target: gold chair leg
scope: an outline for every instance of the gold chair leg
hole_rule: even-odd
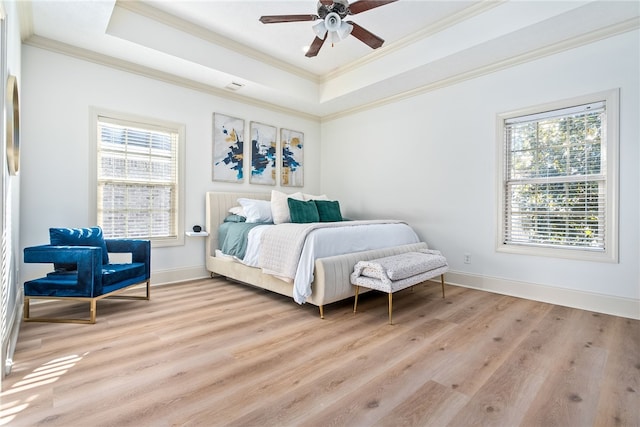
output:
[[[389,314],[389,324],[392,325],[392,294],[391,291],[388,295],[389,305],[389,310],[388,308]]]
[[[445,298],[445,289],[444,274],[441,274],[441,279],[442,293],[442,297]]]
[[[97,301],[95,298],[90,301],[90,324],[95,324],[96,320],[97,308]]]
[[[30,316],[30,299],[27,297],[24,298],[23,318],[26,320],[28,320]]]
[[[25,297],[24,304],[23,318],[25,322],[39,322],[62,323],[85,324],[96,324],[96,311],[97,298],[91,299],[90,301],[90,314],[88,319],[72,318],[31,317],[30,310],[30,299],[32,298]],[[75,300],[86,301],[86,298],[82,298],[78,299],[74,298],[51,298],[51,299],[68,300]],[[44,299],[49,299],[45,297]]]
[[[117,290],[105,296],[110,299],[114,299],[137,300],[150,300],[150,280],[132,285],[128,287]],[[138,286],[145,283],[145,295],[120,295],[119,293],[124,291],[130,288]]]
[[[357,310],[358,296],[359,291],[359,287],[360,286],[356,285],[355,293],[354,306],[354,310],[353,308],[354,314]]]
[[[324,316],[323,305],[319,305],[320,317],[322,319],[324,319]]]
[[[30,297],[24,296],[24,302],[23,317],[26,322],[45,322],[66,323],[89,324],[95,324],[97,316],[97,300],[104,298],[138,300],[150,300],[150,280],[146,280],[146,295],[118,295],[117,293],[134,286],[139,286],[142,282],[113,292],[99,297],[90,298],[82,297],[33,297],[37,299],[42,299],[88,301],[90,304],[90,312],[89,319],[61,318],[31,317],[30,312]],[[323,310],[321,305],[320,309],[321,313],[321,318],[323,318]]]

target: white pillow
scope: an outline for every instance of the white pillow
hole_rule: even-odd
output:
[[[242,207],[246,218],[246,223],[273,222],[273,219],[271,211],[271,205],[270,201],[266,200],[249,199],[245,198],[236,199]]]
[[[302,192],[298,192],[291,194],[287,194],[276,190],[272,190],[271,195],[271,210],[274,224],[288,223],[291,222],[289,207],[287,202],[288,198],[290,198],[303,201],[304,199]]]
[[[304,201],[317,200],[329,200],[327,196],[325,195],[314,195],[304,193]]]
[[[240,206],[236,206],[231,208],[228,210],[229,213],[241,216],[246,216],[244,213],[243,208]]]

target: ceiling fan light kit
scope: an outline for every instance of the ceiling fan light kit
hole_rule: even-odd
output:
[[[382,45],[385,41],[352,21],[343,21],[349,15],[354,15],[398,0],[358,0],[351,4],[346,0],[319,0],[317,7],[317,15],[273,15],[260,17],[260,21],[265,24],[289,22],[297,22],[322,20],[311,27],[316,36],[305,56],[312,57],[317,55],[325,40],[329,39],[332,45],[352,35],[375,50]]]
[[[345,22],[341,22],[341,23],[337,30],[333,31],[331,31],[332,36],[333,36],[339,40],[341,40],[347,37],[351,32],[353,28],[353,26]]]
[[[320,23],[314,24],[312,28],[317,37],[321,39],[324,39],[327,33],[327,29],[325,24],[323,20]]]
[[[332,44],[344,39],[351,33],[353,26],[343,21],[337,13],[333,12],[327,15],[323,21],[313,25],[313,30],[317,37],[324,40],[328,33]]]

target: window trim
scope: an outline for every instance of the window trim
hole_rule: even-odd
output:
[[[496,114],[496,139],[497,143],[496,176],[496,237],[495,246],[497,252],[580,260],[618,263],[619,237],[618,232],[619,198],[619,88],[559,101],[547,103],[512,111]],[[506,218],[505,205],[506,198],[505,185],[506,166],[505,161],[506,146],[504,138],[506,120],[516,117],[529,115],[591,103],[605,100],[607,112],[606,147],[603,153],[607,160],[605,208],[605,250],[596,252],[586,249],[555,248],[524,245],[511,245],[503,243]]]
[[[89,199],[90,207],[89,211],[90,223],[97,223],[97,195],[98,179],[97,175],[98,167],[97,157],[98,151],[97,147],[98,141],[97,123],[100,116],[105,116],[115,120],[120,120],[130,122],[135,122],[145,125],[174,129],[178,133],[177,162],[177,186],[178,190],[176,199],[177,207],[177,229],[176,238],[150,238],[152,247],[162,247],[179,246],[185,244],[184,230],[185,210],[185,136],[185,125],[178,123],[95,107],[89,107],[89,117],[90,146],[89,153],[89,168],[90,180]]]

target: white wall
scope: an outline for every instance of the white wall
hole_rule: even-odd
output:
[[[452,270],[448,280],[468,286],[632,317],[640,317],[640,257],[639,124],[640,62],[639,32],[635,31],[404,100],[322,124],[322,191],[339,200],[347,216],[357,218],[393,217],[406,220],[430,246],[441,250],[448,259]],[[500,253],[496,253],[496,115],[501,112],[607,90],[620,87],[620,220],[619,263],[598,263]],[[471,264],[462,263],[465,252],[471,253]]]
[[[357,218],[399,218],[408,221],[428,244],[443,251],[451,264],[450,282],[483,289],[636,318],[640,317],[639,302],[640,261],[639,156],[639,34],[635,31],[364,112],[321,124],[316,122],[205,94],[28,46],[23,47],[22,98],[21,247],[45,243],[49,226],[83,226],[95,223],[89,216],[89,106],[93,106],[184,123],[187,136],[187,167],[186,226],[204,222],[204,192],[211,190],[264,189],[268,187],[211,182],[211,113],[220,112],[262,122],[305,132],[305,192],[323,192],[340,201],[346,216]],[[496,179],[496,144],[495,125],[496,113],[618,87],[621,95],[620,190],[620,260],[619,264],[595,263],[499,253],[495,252]],[[188,237],[184,246],[153,250],[152,263],[154,283],[193,278],[204,273],[204,241]],[[22,281],[44,272],[36,265],[23,265]],[[471,253],[472,264],[462,264],[464,252]]]
[[[6,146],[5,123],[3,122],[1,127],[0,162],[2,170],[0,174],[0,190],[2,194],[2,208],[0,214],[2,229],[0,240],[3,250],[3,259],[0,268],[0,276],[3,282],[8,284],[7,294],[2,296],[3,304],[7,304],[7,310],[2,313],[3,330],[7,330],[7,337],[3,336],[3,341],[0,347],[1,373],[0,378],[10,371],[14,347],[17,337],[21,313],[20,309],[22,301],[21,284],[19,278],[20,246],[19,226],[20,172],[16,175],[9,175],[6,158],[7,151]],[[4,102],[8,74],[17,78],[19,101],[22,94],[20,23],[16,3],[3,1],[0,6],[6,17],[6,63],[2,64],[0,83],[3,87],[0,91],[3,108],[7,108]]]
[[[205,216],[205,191],[270,191],[274,186],[249,185],[247,178],[243,184],[213,182],[211,176],[212,148],[212,114],[218,112],[245,119],[245,136],[251,120],[300,131],[305,134],[305,191],[315,193],[320,189],[319,166],[319,122],[228,100],[33,47],[23,46],[23,109],[21,231],[21,243],[23,247],[47,243],[49,226],[86,226],[95,224],[95,218],[90,217],[90,168],[89,110],[91,106],[186,124],[186,208],[185,227],[189,230],[194,224],[203,224]],[[205,277],[204,239],[186,237],[184,246],[156,248],[152,251],[152,284]],[[46,265],[24,264],[22,280],[37,277],[48,269]]]

